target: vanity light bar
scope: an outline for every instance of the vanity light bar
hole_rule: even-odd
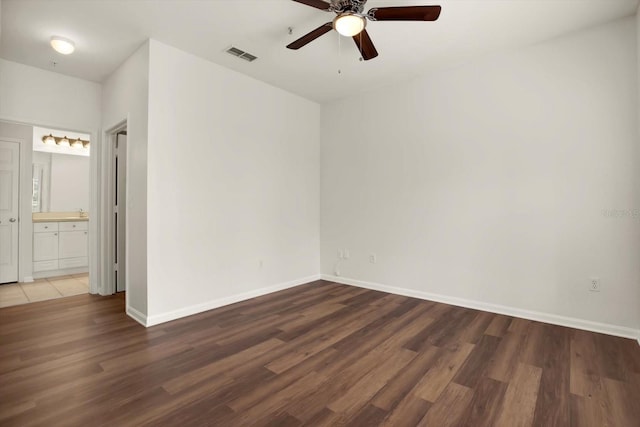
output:
[[[83,140],[79,138],[77,139],[68,139],[66,136],[62,137],[53,136],[52,134],[48,135],[42,136],[42,140],[45,145],[57,145],[68,146],[76,148],[89,148],[90,144],[90,140]]]

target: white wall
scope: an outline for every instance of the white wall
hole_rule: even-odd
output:
[[[632,328],[639,327],[640,273],[640,208],[637,124],[638,120],[635,27],[632,17],[538,45],[481,59],[465,65],[427,75],[415,81],[375,91],[323,106],[321,170],[322,181],[321,245],[322,273],[333,275],[337,248],[350,249],[350,259],[342,263],[341,274],[348,278]],[[602,292],[587,291],[590,277],[600,277]],[[377,264],[369,264],[368,255],[376,253]]]
[[[102,129],[106,131],[127,119],[128,144],[127,151],[127,185],[126,226],[127,232],[126,263],[128,309],[132,308],[142,315],[147,314],[147,155],[148,107],[149,43],[145,43],[114,72],[103,84]],[[107,167],[103,149],[103,167]],[[104,193],[103,203],[107,201]],[[103,234],[102,239],[109,238]],[[105,148],[106,141],[101,148]]]
[[[148,188],[148,270],[150,322],[154,322],[211,307],[221,299],[267,287],[316,276],[319,272],[319,105],[194,56],[152,40],[150,60]]]
[[[50,212],[64,212],[77,211],[80,209],[88,213],[89,209],[89,158],[82,156],[76,156],[64,154],[51,154],[50,199]]]
[[[96,83],[5,60],[0,58],[0,114],[0,118],[8,120],[33,124],[51,126],[64,129],[95,132],[99,129],[101,122],[101,85]]]

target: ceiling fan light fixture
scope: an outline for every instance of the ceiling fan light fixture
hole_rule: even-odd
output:
[[[356,14],[348,13],[338,15],[334,20],[333,25],[334,29],[341,35],[347,37],[352,37],[358,34],[363,31],[366,26],[366,20],[363,16]]]
[[[60,53],[64,55],[68,55],[74,52],[75,48],[75,43],[71,40],[63,37],[57,36],[51,36],[50,43],[53,49]]]
[[[377,57],[378,53],[366,29],[367,20],[376,21],[436,21],[439,17],[442,9],[440,5],[426,6],[375,7],[364,13],[364,6],[367,0],[292,0],[295,2],[328,12],[335,12],[338,16],[331,22],[325,23],[286,46],[288,49],[297,50],[319,38],[333,29],[341,35],[347,37],[351,37],[360,52],[362,60],[367,61]]]

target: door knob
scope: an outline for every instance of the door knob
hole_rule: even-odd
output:
[[[16,222],[16,218],[10,218],[9,220],[11,223]]]

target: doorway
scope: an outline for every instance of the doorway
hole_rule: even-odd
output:
[[[94,192],[98,170],[96,155],[90,155],[89,144],[96,144],[93,133],[74,130],[65,130],[29,123],[21,123],[0,118],[0,253],[0,307],[5,307],[70,296],[98,292],[97,276],[98,252],[94,249],[100,241],[96,237],[98,191]]]
[[[126,290],[126,182],[126,170],[127,134],[126,130],[121,130],[115,135],[113,151],[114,155],[112,160],[113,164],[114,189],[113,196],[113,223],[114,271],[115,288],[116,292],[122,292]]]
[[[19,225],[17,220],[19,211],[19,188],[20,144],[15,142],[0,140],[0,284],[18,282]]]

